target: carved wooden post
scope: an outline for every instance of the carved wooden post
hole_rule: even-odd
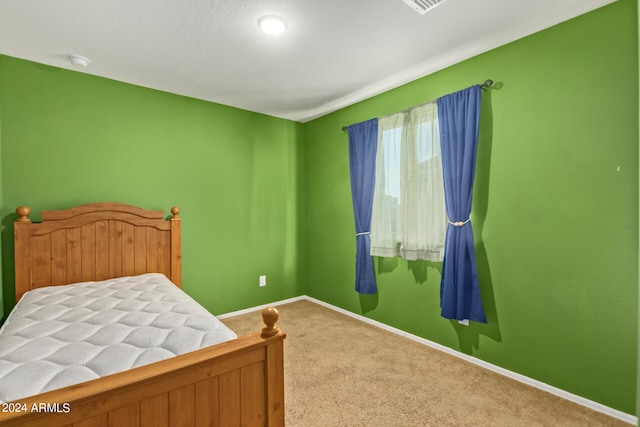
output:
[[[182,259],[181,250],[181,240],[179,236],[181,235],[181,218],[179,217],[180,209],[174,206],[171,209],[172,216],[170,220],[171,224],[171,257],[170,255],[171,263],[171,281],[181,288],[181,257]]]
[[[14,253],[15,259],[20,261],[15,266],[15,294],[16,302],[21,298],[23,294],[31,289],[31,230],[30,232],[31,220],[27,217],[30,213],[30,208],[26,206],[19,206],[16,210],[18,218],[14,223]]]
[[[265,362],[267,390],[266,402],[267,412],[265,421],[267,426],[285,426],[285,420],[284,405],[285,407],[284,381],[283,340],[277,339],[270,342],[266,348],[266,364]],[[279,317],[278,309],[269,306],[262,311],[262,317],[263,321],[266,326],[262,329],[261,338],[267,339],[282,333],[276,323]]]

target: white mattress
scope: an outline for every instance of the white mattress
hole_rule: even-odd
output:
[[[236,338],[236,334],[161,274],[152,273],[137,276],[35,289],[25,294],[13,310],[0,330],[0,401],[6,402],[115,373],[175,356]]]

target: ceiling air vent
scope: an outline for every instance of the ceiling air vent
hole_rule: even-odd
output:
[[[446,0],[403,0],[403,2],[410,6],[414,10],[422,15],[431,10]]]

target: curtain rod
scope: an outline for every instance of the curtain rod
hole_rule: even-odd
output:
[[[480,86],[483,91],[489,88],[493,85],[494,81],[490,79],[486,79],[484,83],[480,84]],[[342,126],[342,128],[341,128],[343,132],[347,131],[349,126]]]

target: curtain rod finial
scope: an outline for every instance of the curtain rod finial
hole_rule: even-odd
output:
[[[486,79],[484,83],[481,84],[481,88],[484,90],[492,86],[494,82],[490,79]]]

